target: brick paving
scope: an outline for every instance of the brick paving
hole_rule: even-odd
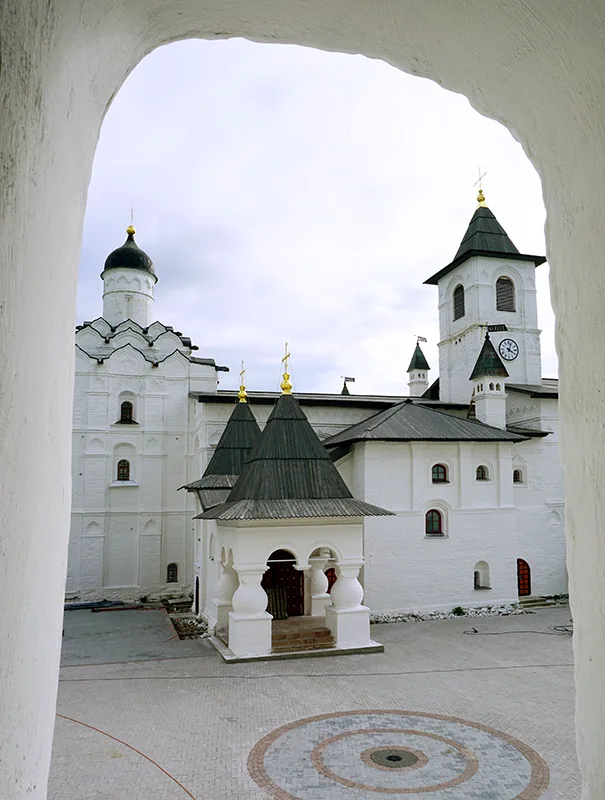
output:
[[[158,648],[160,632],[150,632],[156,645],[149,649],[143,640],[140,614],[156,612],[119,612],[122,635],[128,637],[128,614],[137,633],[136,661],[131,660],[131,650],[117,634],[105,638],[102,654],[89,642],[96,624],[103,614],[92,614],[80,642],[67,614],[66,630],[71,656],[61,672],[56,730],[48,800],[240,800],[244,798],[291,797],[314,800],[398,796],[443,800],[579,800],[581,792],[574,748],[572,638],[511,632],[520,630],[549,631],[549,626],[568,623],[570,610],[559,607],[524,616],[372,626],[372,637],[386,645],[385,653],[292,661],[226,664],[202,642],[170,641],[171,655]],[[390,748],[410,751],[427,760],[420,767],[391,771],[370,766],[369,752]],[[426,777],[438,784],[457,780],[466,773],[466,779],[447,788],[424,791]],[[78,647],[95,649],[94,665],[82,665]],[[462,633],[474,626],[481,633],[493,632],[506,635],[470,636]],[[309,718],[320,716],[324,727],[314,733]],[[179,646],[201,645],[194,655]],[[287,743],[283,726],[287,726],[294,738]],[[275,743],[262,754],[262,741]],[[157,653],[156,658],[144,661],[145,652]],[[304,746],[310,748],[309,757],[301,757]]]

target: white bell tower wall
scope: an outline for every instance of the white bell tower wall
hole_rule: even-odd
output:
[[[487,325],[505,324],[508,331],[489,333],[496,351],[504,338],[512,339],[518,346],[518,356],[512,361],[503,360],[510,377],[507,382],[521,384],[539,384],[541,380],[540,329],[538,329],[535,273],[534,262],[479,256],[473,256],[443,277],[438,283],[440,332],[439,357],[440,400],[465,403],[470,401],[473,386],[469,379],[482,347]],[[496,282],[502,277],[511,279],[514,290],[514,311],[504,311],[497,308]],[[454,292],[460,285],[464,290],[464,315],[454,320]]]
[[[103,299],[103,316],[113,327],[129,318],[146,329],[153,321],[154,287],[156,281],[155,277],[143,270],[131,268],[113,268],[103,272],[102,276],[104,284]]]

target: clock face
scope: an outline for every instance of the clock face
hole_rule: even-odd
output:
[[[504,360],[508,361],[512,361],[518,356],[519,352],[519,346],[514,340],[507,338],[501,341],[499,345],[499,351],[500,355]]]

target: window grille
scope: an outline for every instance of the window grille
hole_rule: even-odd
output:
[[[432,483],[444,483],[448,482],[448,478],[447,469],[446,465],[442,464],[437,464],[432,467]]]
[[[120,422],[129,423],[133,421],[133,406],[132,402],[128,401],[124,401],[121,405],[120,410]]]
[[[440,511],[432,509],[427,512],[425,518],[425,534],[428,536],[443,536],[443,518]]]
[[[499,277],[496,283],[496,307],[498,311],[515,312],[515,291],[513,281],[507,277]]]
[[[454,321],[464,316],[465,314],[465,297],[464,288],[462,285],[458,285],[455,289],[453,295],[454,317]]]
[[[170,563],[167,567],[167,576],[166,583],[174,583],[178,582],[178,565],[175,563]]]
[[[130,480],[130,465],[129,460],[123,459],[118,461],[117,468],[117,481],[126,481]]]
[[[476,470],[476,481],[489,481],[489,472],[488,468],[484,465],[479,465]]]
[[[518,484],[523,483],[523,477],[522,472],[520,469],[516,469],[514,470],[513,471],[513,483],[514,483]]]

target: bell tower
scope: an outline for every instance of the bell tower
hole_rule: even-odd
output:
[[[505,364],[510,383],[525,384],[540,384],[541,377],[540,332],[537,319],[535,268],[546,261],[544,257],[520,253],[487,205],[483,191],[479,189],[478,205],[454,259],[424,283],[438,286],[440,331],[439,352],[439,372],[440,400],[468,404],[472,390],[469,379],[483,346],[486,326],[500,329],[491,334],[493,347]]]

